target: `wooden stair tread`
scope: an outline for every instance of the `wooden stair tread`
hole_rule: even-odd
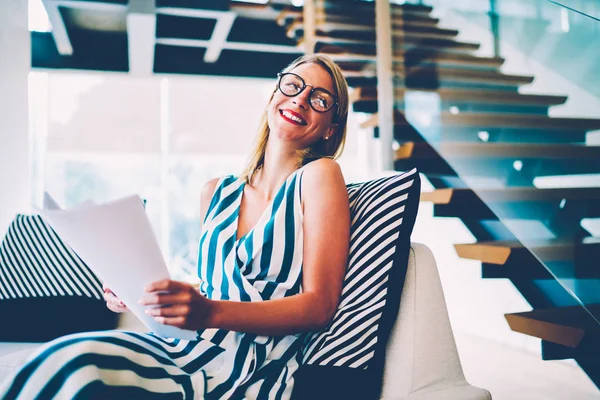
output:
[[[524,85],[533,82],[534,78],[531,76],[504,74],[498,71],[475,70],[471,69],[437,68],[426,66],[415,68],[405,68],[403,65],[396,63],[393,68],[395,75],[400,78],[431,80],[450,80],[460,82],[471,82],[501,84],[513,86]],[[353,77],[376,78],[376,70],[372,69],[353,70],[349,70],[349,65],[342,62],[338,63],[346,78]]]
[[[429,89],[429,91],[438,93],[442,99],[454,101],[467,101],[488,103],[501,104],[513,104],[517,103],[531,105],[557,105],[562,104],[567,100],[567,96],[551,95],[526,94],[515,92],[495,90],[486,90],[450,88]],[[377,90],[375,86],[367,87],[356,88],[355,101],[377,101]],[[395,97],[400,98],[404,96],[407,91],[405,88],[395,88]]]
[[[513,144],[503,143],[474,143],[448,142],[439,144],[434,150],[428,143],[405,142],[395,153],[396,160],[415,158],[435,159],[440,157],[438,151],[445,157],[505,159],[520,158],[525,159],[529,158],[534,159],[600,159],[600,146],[590,146],[574,144],[527,144],[517,143]]]
[[[549,117],[544,115],[524,115],[512,114],[500,115],[492,113],[462,113],[456,114],[446,113],[442,113],[441,117],[441,121],[444,125],[453,126],[498,127],[517,127],[543,129],[587,129],[589,130],[600,129],[600,119],[582,118]]]
[[[581,344],[584,339],[593,339],[598,338],[600,327],[598,323],[590,315],[586,310],[579,306],[563,307],[547,309],[540,309],[527,312],[506,314],[505,317],[509,325],[512,330],[565,346],[574,348]],[[586,307],[595,315],[600,314],[600,305],[587,305]]]
[[[465,42],[447,39],[436,39],[422,38],[415,36],[404,36],[402,40],[396,42],[396,45],[403,45],[407,44],[425,48],[430,48],[434,49],[445,48],[459,49],[473,51],[478,50],[481,45],[477,43]],[[337,38],[333,38],[326,36],[316,36],[316,44],[321,45],[335,45],[342,48],[345,46],[361,46],[370,47],[373,51],[377,43],[373,40],[364,40]],[[298,44],[302,46],[304,38],[298,39]],[[404,46],[396,46],[396,52]]]
[[[363,0],[327,0],[324,7],[320,7],[329,13],[339,12],[348,13],[357,11],[358,12],[371,12],[375,13],[375,2],[366,2]],[[395,14],[397,13],[402,14],[406,13],[429,14],[433,9],[433,7],[428,5],[407,3],[402,4],[394,3],[390,3],[390,12]]]
[[[330,18],[325,17],[317,19],[315,23],[317,29],[326,32],[336,30],[353,30],[357,32],[371,31],[375,31],[375,21],[369,22],[361,20],[351,22],[343,19]],[[391,27],[392,31],[404,29],[416,32],[431,30],[437,30],[448,33],[455,32],[458,34],[457,30],[441,28],[437,27],[438,20],[432,18],[430,21],[398,20],[393,21]],[[286,31],[289,37],[296,37],[298,31],[303,30],[304,26],[303,18],[297,18],[289,25]]]
[[[579,240],[564,240],[558,239],[533,241],[526,246],[520,242],[516,241],[499,241],[481,242],[466,244],[454,244],[455,249],[459,257],[497,265],[505,265],[510,257],[518,257],[528,254],[530,250],[545,261],[550,261],[573,260],[576,252],[583,247],[600,250],[600,238],[587,237]]]
[[[517,128],[522,128],[552,130],[577,129],[591,130],[600,129],[600,119],[551,117],[544,115],[528,115],[501,113],[465,113],[454,114],[447,112],[442,112],[440,116],[440,121],[443,126],[486,127]],[[361,124],[361,128],[378,127],[378,114],[375,113],[367,120]],[[395,116],[395,125],[400,126],[404,126],[408,121],[398,112]]]
[[[490,189],[483,189],[475,191],[469,188],[451,188],[439,189],[429,192],[423,192],[421,195],[421,201],[431,202],[435,204],[449,204],[454,201],[461,201],[467,197],[476,196],[478,195],[485,200],[491,198],[495,202],[516,202],[555,201],[564,199],[571,200],[600,200],[600,187],[564,188],[546,188],[524,187],[506,187],[508,188]]]
[[[431,29],[429,32],[425,31],[418,31],[401,28],[402,29],[392,29],[392,40],[405,40],[406,38],[421,39],[453,40],[458,35],[458,31],[439,28]],[[362,40],[376,42],[376,32],[374,26],[372,30],[354,30],[350,31],[344,30],[325,30],[317,27],[315,34],[320,38],[325,37],[340,40]],[[300,41],[303,37],[289,30],[285,34],[291,38],[296,38]],[[369,35],[373,37],[362,38],[360,37]],[[359,38],[356,37],[358,34]]]
[[[411,63],[413,59],[418,59],[420,63],[444,63],[460,65],[466,65],[474,67],[488,67],[498,68],[503,64],[504,59],[500,57],[480,57],[469,54],[463,53],[435,52],[412,52],[408,55],[400,53],[393,56],[393,63]],[[361,54],[354,54],[346,52],[334,52],[330,53],[325,49],[321,49],[321,53],[326,53],[331,58],[337,62],[347,64],[353,63],[360,67],[364,65],[375,64],[377,60],[375,55]]]
[[[365,3],[363,7],[358,7],[355,5],[351,8],[347,5],[343,8],[338,6],[328,7],[316,7],[316,13],[317,17],[321,15],[334,16],[341,18],[356,18],[375,17],[375,7],[374,3]],[[413,19],[424,18],[428,18],[433,7],[408,4],[391,4],[390,13],[391,20],[407,18]],[[303,17],[303,12],[302,7],[291,6],[282,9],[276,20],[281,26],[286,19],[294,19]]]
[[[325,14],[317,11],[315,18],[315,24],[328,27],[330,23],[333,26],[339,25],[343,26],[350,25],[359,27],[374,26],[375,22],[374,16],[366,15],[359,15],[351,16],[345,15]],[[404,15],[391,15],[390,20],[393,28],[408,25],[412,26],[431,27],[436,27],[439,22],[439,18],[434,18],[428,15],[412,14],[406,14]],[[299,23],[304,24],[304,19],[301,11],[287,11],[283,10],[276,19],[276,23],[281,26],[288,24]]]

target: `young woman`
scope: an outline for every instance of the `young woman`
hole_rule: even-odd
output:
[[[341,71],[329,58],[318,54],[300,57],[282,71],[262,118],[256,144],[246,168],[239,177],[229,176],[208,181],[202,190],[201,217],[203,224],[199,246],[198,271],[202,283],[199,289],[187,283],[168,280],[151,283],[147,288],[148,295],[139,301],[158,322],[199,332],[197,340],[187,341],[161,338],[154,335],[120,331],[84,333],[60,338],[46,345],[24,365],[0,395],[2,399],[59,398],[145,399],[162,398],[207,398],[287,399],[292,393],[294,372],[299,368],[303,333],[318,330],[326,326],[333,316],[339,300],[348,254],[350,223],[348,196],[341,170],[334,160],[341,154],[345,140],[348,100],[347,86]],[[105,287],[106,304],[113,312],[128,311],[110,289]],[[232,97],[233,109],[244,106],[243,99]]]

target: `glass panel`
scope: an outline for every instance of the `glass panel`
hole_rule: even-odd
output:
[[[425,3],[434,6],[433,15],[440,18],[440,27],[459,30],[456,41],[482,44],[477,50],[459,49],[438,49],[445,59],[434,64],[405,65],[405,70],[398,76],[397,85],[406,89],[398,104],[406,119],[432,147],[414,137],[405,136],[399,163],[416,163],[435,183],[438,188],[471,188],[474,193],[455,191],[463,200],[437,208],[470,224],[477,220],[492,221],[498,219],[507,230],[486,229],[487,240],[511,240],[523,243],[542,264],[558,286],[537,279],[535,283],[551,305],[572,305],[564,293],[586,308],[596,320],[600,322],[600,271],[594,261],[600,257],[600,239],[598,225],[600,214],[600,84],[599,21],[548,1],[497,0],[488,2],[461,0],[453,2],[432,0]],[[558,1],[593,16],[599,7],[590,5],[591,1]],[[465,63],[458,59],[474,54],[482,59]],[[501,57],[494,66],[490,57]],[[438,155],[446,161],[440,163]]]

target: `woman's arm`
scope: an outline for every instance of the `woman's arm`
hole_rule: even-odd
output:
[[[201,227],[204,220],[213,195],[219,180],[219,178],[213,178],[206,183],[203,187],[201,191],[200,212],[200,221]]]
[[[349,251],[350,217],[347,190],[339,165],[331,159],[320,159],[308,165],[303,175],[302,188],[304,215],[304,242],[302,284],[303,293],[285,298],[260,302],[215,301],[204,298],[191,285],[167,280],[154,283],[147,288],[148,292],[169,291],[169,294],[154,293],[146,297],[144,305],[171,305],[165,307],[149,309],[148,313],[155,316],[159,322],[189,329],[219,328],[229,330],[267,335],[282,335],[317,330],[327,325],[336,311],[340,296]]]

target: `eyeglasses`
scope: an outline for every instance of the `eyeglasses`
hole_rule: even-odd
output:
[[[324,113],[339,105],[334,95],[328,91],[322,88],[316,88],[311,85],[307,85],[301,77],[293,73],[278,73],[277,75],[279,78],[278,87],[282,94],[288,97],[293,97],[299,95],[307,86],[311,86],[311,90],[309,96],[309,104],[313,110],[320,113]]]

